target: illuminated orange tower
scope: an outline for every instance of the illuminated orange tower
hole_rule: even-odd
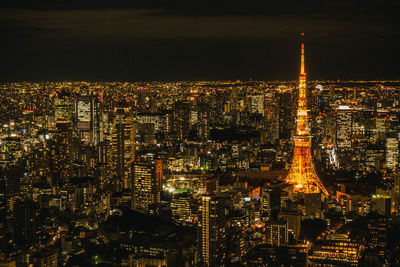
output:
[[[293,193],[317,193],[321,192],[328,196],[328,193],[315,171],[311,155],[310,145],[311,139],[308,128],[307,98],[306,95],[306,76],[304,58],[304,42],[301,45],[301,64],[299,80],[299,94],[298,98],[297,121],[296,133],[293,138],[295,144],[291,168],[286,178],[286,182],[293,185]]]

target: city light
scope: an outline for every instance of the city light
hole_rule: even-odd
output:
[[[53,266],[191,266],[195,267],[252,266],[400,266],[400,100],[398,2],[392,1],[336,1],[324,1],[322,5],[305,1],[124,1],[39,1],[0,1],[1,61],[0,68],[0,267]]]

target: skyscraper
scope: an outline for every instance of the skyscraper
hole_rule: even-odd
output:
[[[165,132],[168,136],[173,130],[173,125],[174,127],[173,118],[173,112],[169,110],[167,111],[166,111],[164,116],[165,118]]]
[[[297,120],[296,135],[293,137],[295,145],[293,156],[292,165],[286,178],[286,182],[293,185],[293,192],[312,193],[317,193],[322,192],[328,196],[328,193],[315,171],[311,155],[310,147],[311,139],[308,128],[307,98],[306,93],[306,76],[304,58],[304,45],[302,42],[301,47],[301,65],[299,81],[299,90],[298,101]]]
[[[116,179],[116,190],[119,191],[123,189],[129,189],[131,185],[131,160],[134,159],[135,152],[134,139],[134,131],[132,119],[129,108],[123,107],[116,107],[114,110],[115,118],[112,129],[112,140],[111,144],[112,156],[112,164],[113,174]],[[123,184],[119,185],[120,181]]]
[[[351,149],[352,145],[352,130],[353,122],[352,109],[348,106],[340,106],[337,108],[336,125],[336,140],[337,146],[340,152],[350,149]]]
[[[289,107],[287,103],[291,103],[294,95],[287,91],[284,92],[276,93],[277,107],[278,114],[276,115],[275,116],[278,121],[277,126],[278,126],[279,136],[280,139],[289,139],[292,133],[292,131],[294,127],[294,122],[293,115],[294,109],[291,104]]]
[[[37,236],[36,232],[37,228],[37,210],[36,203],[31,200],[23,200],[25,201],[19,200],[16,204],[14,208],[14,218],[15,220],[13,225],[14,231],[14,236],[16,243],[24,247],[31,247],[37,240]]]
[[[97,97],[97,96],[91,93],[90,95],[82,95],[78,96],[76,102],[75,106],[76,122],[76,128],[81,137],[85,142],[93,144],[97,144],[100,140],[100,128],[102,121],[101,114],[102,116],[102,106]]]
[[[217,197],[213,195],[202,195],[201,218],[201,254],[203,266],[224,266],[225,256],[226,258],[225,251],[226,234],[225,221],[225,206],[224,199]]]
[[[188,136],[189,130],[189,103],[180,101],[175,103],[174,108],[174,125],[175,131],[177,134],[178,139],[183,140]]]
[[[55,142],[51,154],[53,174],[55,174],[56,181],[54,181],[58,183],[60,182],[64,183],[68,182],[70,177],[72,173],[72,168],[71,145],[72,136],[71,121],[58,121],[56,125],[57,130],[55,136]]]
[[[55,104],[55,120],[58,121],[68,121],[72,122],[73,116],[73,100],[70,93],[65,91],[59,91],[61,92],[57,92],[54,104]]]
[[[209,108],[207,104],[201,103],[198,106],[198,137],[202,140],[208,140],[209,136],[209,125],[210,121],[209,112]]]
[[[159,203],[161,195],[162,187],[162,178],[163,174],[162,167],[162,159],[157,159],[153,161],[136,161],[132,162],[132,209],[147,212],[151,204]]]
[[[265,95],[264,100],[264,121],[265,127],[266,141],[273,143],[279,138],[279,111],[274,91],[270,91]]]

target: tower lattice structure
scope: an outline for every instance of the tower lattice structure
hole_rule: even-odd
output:
[[[293,185],[293,193],[317,193],[321,192],[328,196],[328,192],[320,180],[314,168],[310,149],[311,137],[309,134],[308,125],[307,100],[306,93],[306,76],[304,58],[304,42],[301,45],[301,64],[299,80],[299,92],[298,101],[297,118],[296,133],[293,138],[295,145],[291,167],[286,178],[286,182]]]

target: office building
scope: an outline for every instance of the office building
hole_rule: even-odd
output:
[[[162,187],[163,168],[161,158],[153,161],[139,161],[139,160],[132,162],[132,209],[140,211],[149,212],[149,205],[161,203],[160,202]]]
[[[115,182],[115,189],[118,191],[130,189],[131,185],[131,160],[133,160],[135,156],[135,145],[134,141],[135,135],[132,119],[129,108],[123,107],[115,107],[114,110],[115,119],[112,128],[111,153],[112,151],[112,164],[113,174]]]

